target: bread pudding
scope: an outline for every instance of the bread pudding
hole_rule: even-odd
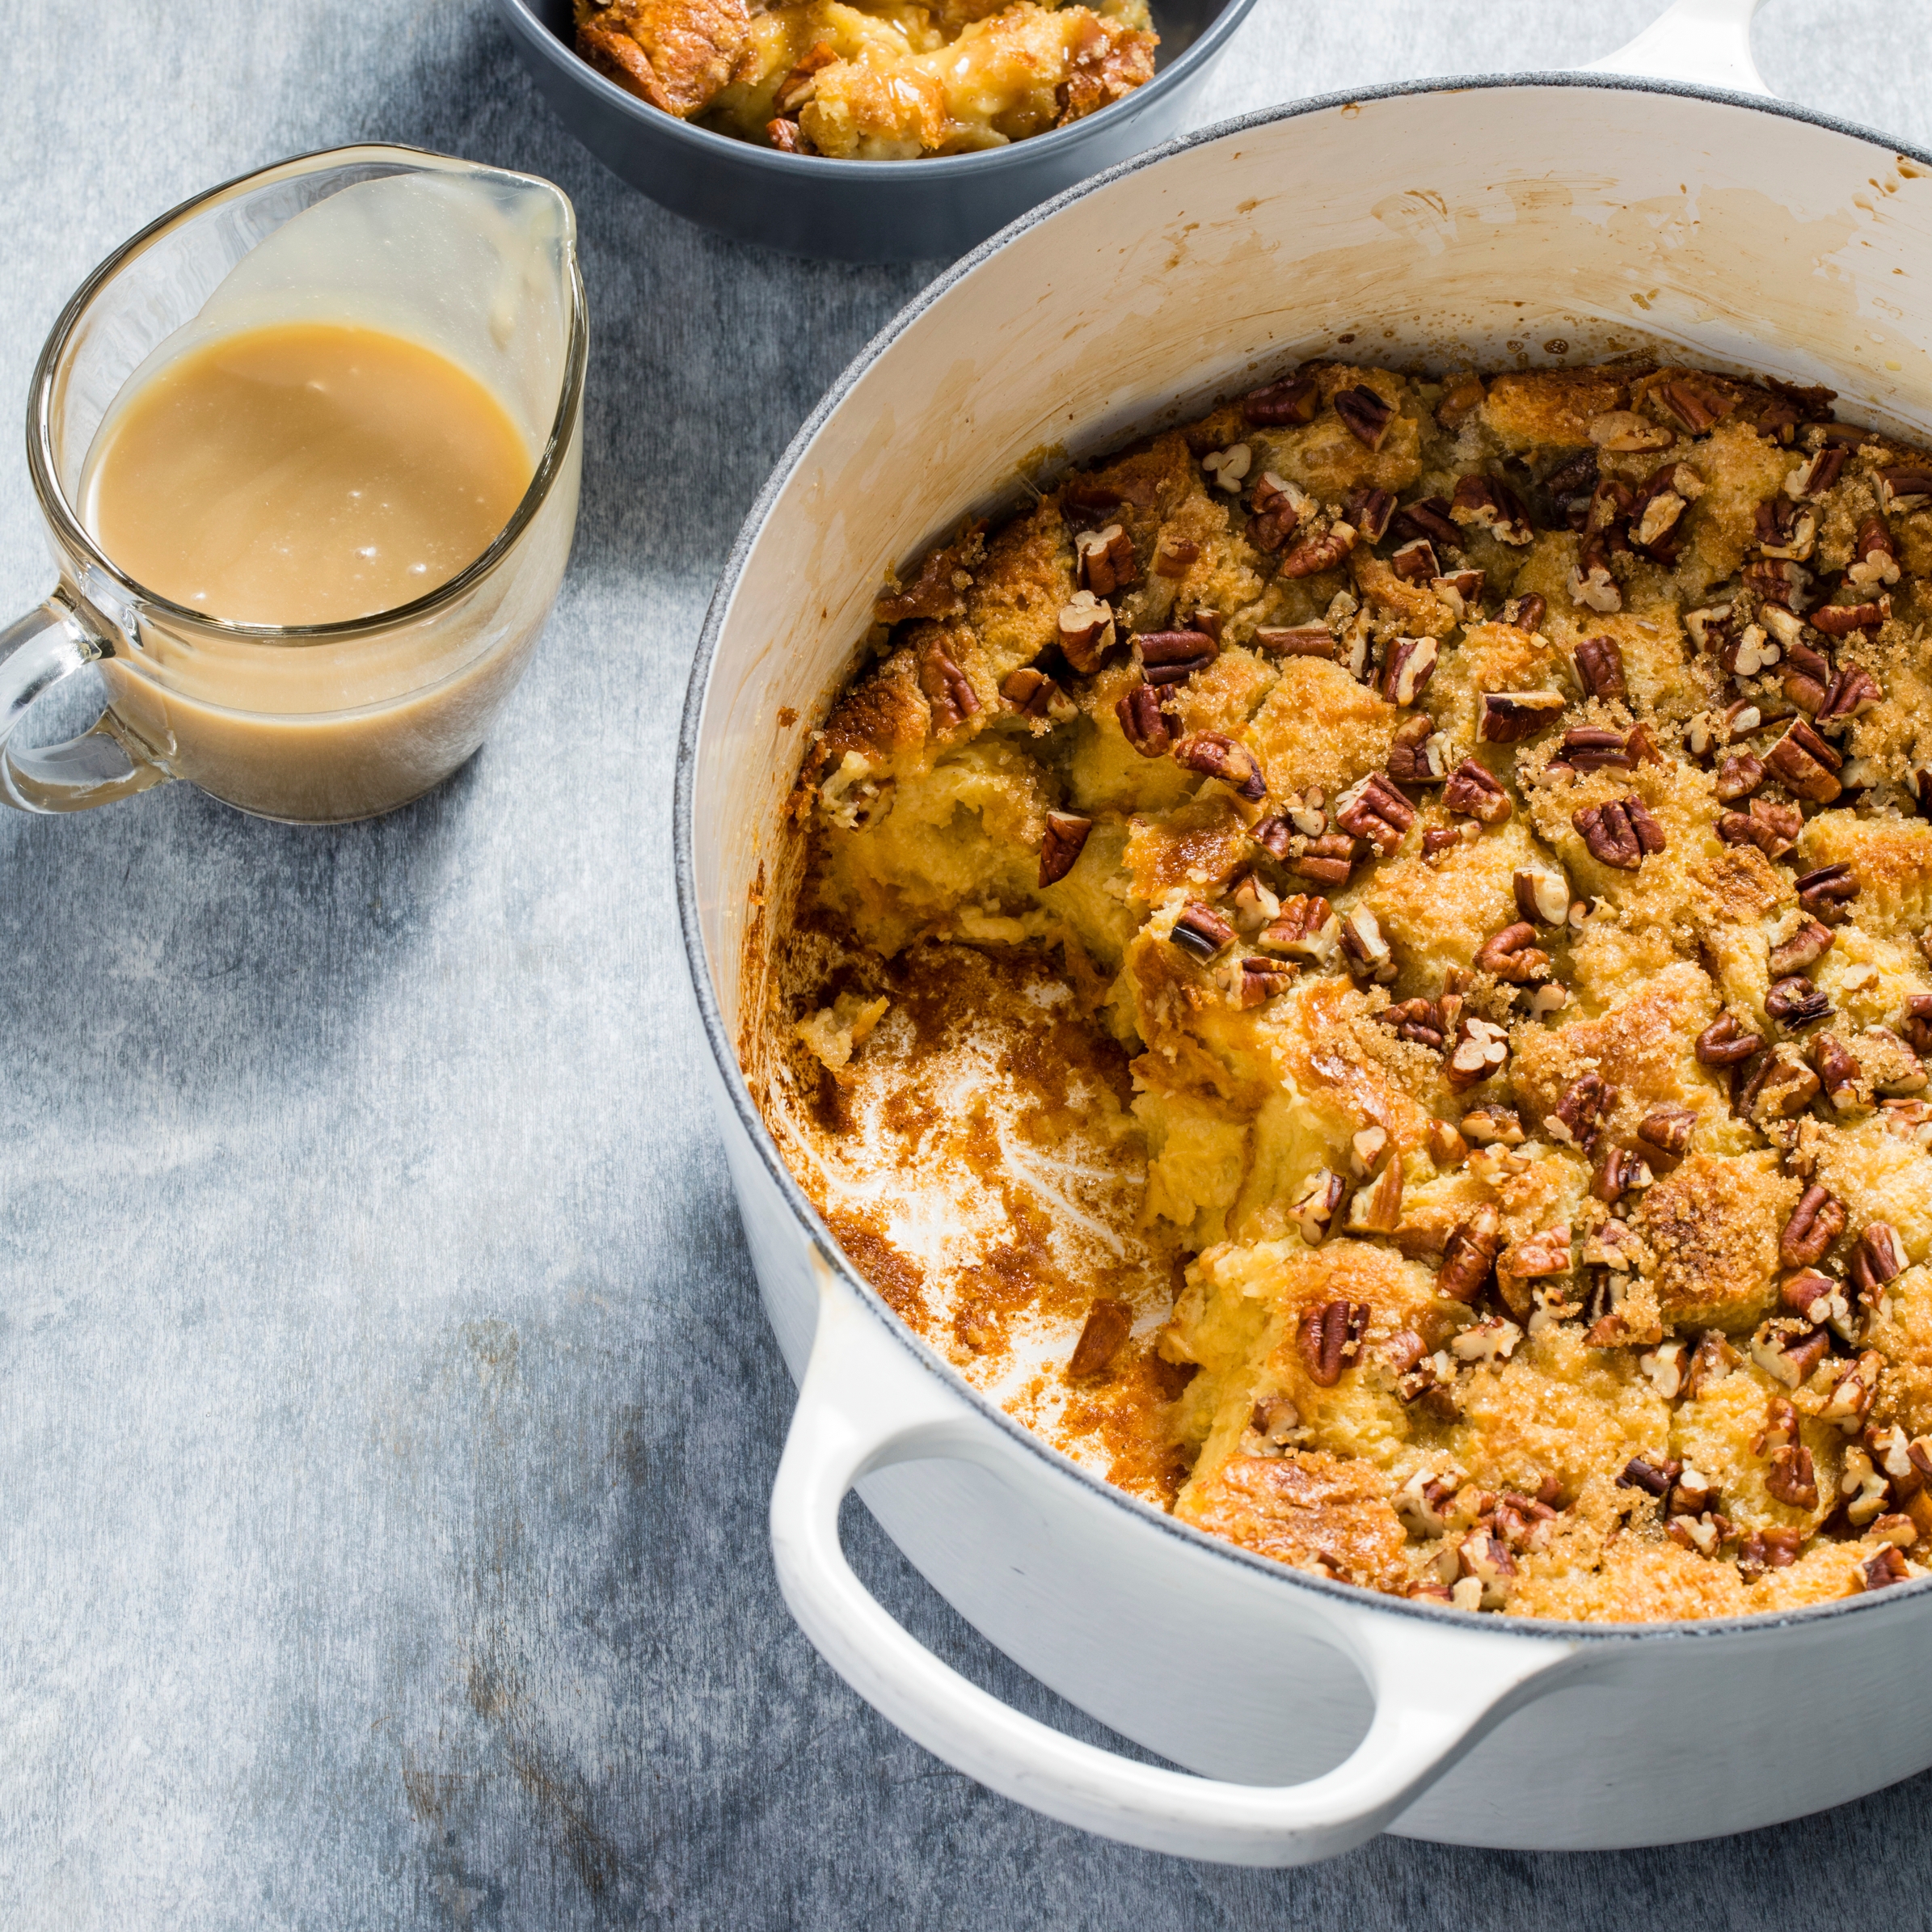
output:
[[[784,0],[766,6],[738,0],[575,0],[579,52],[596,67],[657,108],[730,135],[790,152],[870,160],[909,159],[996,147],[1082,119],[1152,78],[1157,43],[1145,0],[1099,0],[1095,7],[1047,0]]]
[[[863,665],[812,738],[795,797],[796,881],[772,896],[763,1002],[743,1044],[755,1092],[786,1158],[856,1265],[902,1316],[986,1390],[1072,1455],[1183,1521],[1285,1565],[1468,1610],[1574,1619],[1662,1620],[1774,1611],[1909,1580],[1932,1562],[1932,458],[1834,417],[1832,391],[1704,369],[1637,365],[1431,376],[1318,361],[1053,482],[1003,521],[968,523],[880,595]]]

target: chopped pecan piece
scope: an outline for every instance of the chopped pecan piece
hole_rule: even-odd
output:
[[[1825,690],[1813,719],[1816,729],[1837,735],[1848,729],[1853,721],[1883,700],[1883,690],[1870,671],[1857,664],[1839,668]]]
[[[1736,1015],[1726,1009],[1698,1036],[1694,1049],[1695,1057],[1702,1065],[1736,1066],[1761,1052],[1764,1043],[1761,1036],[1743,1026]]]
[[[1459,763],[1446,783],[1442,804],[1449,812],[1466,814],[1487,825],[1498,825],[1510,817],[1512,807],[1508,794],[1500,782],[1475,760],[1466,758]]]
[[[1379,450],[1396,412],[1373,390],[1364,385],[1335,392],[1331,406],[1352,434],[1370,450]]]
[[[1859,884],[1848,864],[1838,863],[1814,869],[1796,878],[1795,885],[1801,909],[1821,921],[1837,915],[1847,904],[1858,896]]]
[[[1629,536],[1631,545],[1660,563],[1674,564],[1685,534],[1681,521],[1687,504],[1703,492],[1703,481],[1687,464],[1673,463],[1663,466],[1649,478],[1637,495],[1631,507]]]
[[[1642,801],[1632,796],[1596,806],[1583,808],[1571,816],[1573,825],[1592,855],[1601,863],[1617,869],[1637,871],[1645,856],[1662,851],[1665,846],[1664,833]]]
[[[1333,956],[1339,941],[1339,922],[1324,896],[1297,895],[1282,901],[1278,917],[1262,931],[1255,943],[1267,951],[1322,964]]]
[[[1605,700],[1626,698],[1627,690],[1621,650],[1614,639],[1600,635],[1582,639],[1576,647],[1574,662],[1580,684],[1588,695]]]
[[[1483,696],[1477,734],[1480,741],[1502,745],[1516,744],[1526,740],[1560,717],[1566,706],[1563,694],[1552,690],[1486,693]]]
[[[1304,1241],[1310,1247],[1318,1246],[1327,1234],[1346,1192],[1346,1185],[1340,1177],[1325,1168],[1318,1171],[1286,1210],[1290,1218],[1296,1221]]]
[[[1932,500],[1932,470],[1913,466],[1898,466],[1879,469],[1876,473],[1880,491],[1881,508],[1888,514],[1905,513],[1923,508]]]
[[[1824,605],[1809,614],[1809,622],[1817,629],[1830,636],[1843,636],[1858,631],[1875,631],[1880,628],[1890,614],[1890,597],[1881,596],[1879,600],[1850,605]]]
[[[1618,1092],[1593,1071],[1583,1074],[1568,1085],[1543,1123],[1544,1132],[1554,1141],[1580,1149],[1586,1155],[1593,1154],[1601,1132],[1602,1118],[1614,1104]]]
[[[1173,745],[1172,755],[1178,763],[1226,783],[1242,798],[1256,804],[1266,796],[1268,788],[1265,774],[1252,753],[1219,732],[1201,731],[1187,734]]]
[[[1888,1544],[1861,1565],[1858,1571],[1862,1589],[1869,1592],[1908,1580],[1911,1575],[1910,1567],[1897,1547]]]
[[[1163,686],[1179,683],[1213,663],[1220,648],[1214,639],[1204,632],[1192,630],[1141,633],[1134,640],[1141,656],[1145,681],[1151,685]]]
[[[1474,1305],[1493,1268],[1502,1244],[1500,1215],[1493,1205],[1483,1202],[1457,1225],[1449,1237],[1435,1284],[1438,1293],[1465,1305]]]
[[[1818,1506],[1819,1495],[1811,1451],[1800,1444],[1790,1444],[1772,1449],[1765,1479],[1766,1490],[1774,1497],[1796,1508],[1812,1509]]]
[[[1396,576],[1408,582],[1430,581],[1439,575],[1441,567],[1432,543],[1425,538],[1417,538],[1399,546],[1390,555],[1390,563]]]
[[[1319,406],[1318,385],[1314,376],[1297,374],[1286,377],[1247,394],[1242,400],[1242,412],[1250,423],[1263,427],[1305,425],[1313,420]]]
[[[1390,1234],[1399,1225],[1404,1179],[1403,1163],[1399,1152],[1394,1153],[1374,1184],[1359,1190],[1350,1202],[1347,1225],[1351,1234]]]
[[[1310,1380],[1323,1388],[1336,1385],[1344,1368],[1352,1365],[1358,1356],[1372,1312],[1368,1305],[1337,1299],[1302,1314],[1297,1340]]]
[[[1900,575],[1896,549],[1883,521],[1875,516],[1866,517],[1858,527],[1854,543],[1854,559],[1846,572],[1846,582],[1861,588],[1896,585]]]
[[[1445,1069],[1445,1081],[1453,1091],[1460,1091],[1498,1075],[1506,1063],[1509,1050],[1508,1036],[1500,1026],[1480,1016],[1465,1014],[1457,1018],[1457,1040],[1449,1052]]]
[[[1684,378],[1660,384],[1650,392],[1651,398],[1692,436],[1706,434],[1718,421],[1736,409],[1736,399],[1706,382]]]
[[[1363,539],[1371,543],[1379,542],[1386,533],[1397,506],[1396,498],[1389,491],[1364,486],[1350,491],[1344,500],[1343,513],[1345,521],[1354,528]]]
[[[1257,1006],[1288,990],[1293,981],[1294,969],[1258,955],[1251,955],[1242,959],[1237,994],[1238,1006],[1245,1009]]]
[[[1744,752],[1729,755],[1719,767],[1715,783],[1715,795],[1721,803],[1730,804],[1748,797],[1765,783],[1765,773],[1762,762],[1752,753]]]
[[[1425,787],[1443,783],[1447,775],[1448,740],[1434,728],[1433,720],[1424,713],[1406,720],[1397,730],[1390,748],[1387,770],[1390,779],[1404,787]]]
[[[1835,1107],[1845,1108],[1857,1104],[1860,1070],[1858,1061],[1839,1040],[1829,1033],[1819,1036],[1812,1044],[1812,1061],[1823,1090]]]
[[[1091,820],[1083,816],[1049,810],[1039,858],[1038,885],[1043,889],[1065,878],[1077,862],[1091,830]]]
[[[1732,845],[1755,844],[1769,858],[1778,858],[1791,850],[1803,825],[1801,813],[1795,808],[1780,805],[1762,799],[1753,798],[1747,812],[1726,812],[1719,815],[1717,829],[1720,839]]]
[[[1501,542],[1517,548],[1533,543],[1535,533],[1521,502],[1504,483],[1478,475],[1460,477],[1454,488],[1449,514],[1455,524],[1487,529]]]
[[[1391,1005],[1378,1016],[1383,1024],[1391,1027],[1400,1039],[1435,1050],[1442,1048],[1445,1038],[1439,1002],[1424,998],[1415,998]]]
[[[1786,496],[1794,501],[1815,501],[1823,497],[1839,480],[1849,453],[1842,446],[1825,444],[1786,475],[1782,487]]]
[[[1679,1107],[1668,1107],[1653,1110],[1639,1123],[1637,1131],[1639,1139],[1664,1154],[1680,1156],[1688,1149],[1698,1116],[1693,1110]]]
[[[1655,1177],[1647,1164],[1631,1149],[1613,1146],[1607,1151],[1596,1173],[1592,1188],[1593,1196],[1611,1205],[1627,1193],[1651,1187]]]
[[[941,731],[950,731],[982,708],[972,683],[939,640],[925,644],[918,654],[920,687],[929,701],[934,725]]]
[[[1130,500],[1128,492],[1086,475],[1070,476],[1061,487],[1062,513],[1070,521],[1095,526],[1108,521],[1107,513]],[[1137,496],[1133,500],[1143,500]]]
[[[1080,1380],[1096,1376],[1110,1368],[1131,1332],[1134,1315],[1131,1303],[1119,1299],[1099,1298],[1092,1303],[1066,1371],[1069,1379]]]
[[[1491,1145],[1517,1146],[1522,1144],[1525,1137],[1519,1117],[1513,1108],[1490,1103],[1466,1113],[1462,1120],[1462,1132],[1470,1142],[1484,1148]]]
[[[1202,468],[1220,488],[1229,494],[1238,494],[1251,466],[1252,452],[1247,442],[1238,442],[1224,449],[1209,453],[1201,458]]]
[[[1345,524],[1337,523],[1318,534],[1304,539],[1283,558],[1278,568],[1284,577],[1296,578],[1314,575],[1337,567],[1352,549],[1356,534]]]
[[[1383,672],[1381,694],[1388,702],[1406,708],[1415,705],[1437,667],[1439,648],[1435,638],[1398,638],[1390,643]]]
[[[1567,881],[1561,874],[1536,867],[1516,871],[1512,878],[1515,905],[1525,920],[1551,927],[1565,925],[1571,901]]]
[[[1078,574],[1081,586],[1101,599],[1111,598],[1117,590],[1138,582],[1140,575],[1132,541],[1120,524],[1110,523],[1096,530],[1082,532],[1075,540]]]
[[[1249,1427],[1272,1448],[1281,1449],[1305,1434],[1296,1404],[1284,1397],[1274,1397],[1255,1403],[1251,1415]]]
[[[1571,1230],[1567,1225],[1558,1225],[1539,1230],[1501,1250],[1495,1263],[1500,1292],[1512,1307],[1527,1306],[1529,1297],[1521,1292],[1521,1284],[1570,1272],[1574,1265]]]
[[[1660,1456],[1635,1456],[1630,1458],[1621,1474],[1616,1479],[1616,1487],[1636,1487],[1656,1498],[1668,1495],[1685,1467],[1680,1460]]]
[[[1188,901],[1174,922],[1170,937],[1176,946],[1204,960],[1210,959],[1235,939],[1235,930],[1232,925],[1214,909],[1198,901]]]
[[[1818,1076],[1787,1048],[1779,1048],[1749,1068],[1734,1068],[1732,1078],[1733,1111],[1762,1128],[1767,1121],[1789,1120],[1803,1112],[1820,1090]]]
[[[1271,554],[1282,548],[1297,526],[1308,500],[1298,487],[1285,482],[1273,471],[1265,472],[1252,491],[1251,501],[1254,513],[1250,521],[1249,534],[1257,547]]]
[[[1780,1527],[1750,1531],[1740,1542],[1738,1563],[1740,1576],[1747,1582],[1754,1580],[1769,1570],[1789,1567],[1796,1561],[1803,1537],[1801,1530]]]
[[[1687,611],[1683,615],[1684,626],[1696,648],[1701,651],[1719,650],[1733,634],[1736,608],[1733,603],[1727,602]]]
[[[1010,674],[1001,687],[1001,696],[1021,715],[1034,719],[1047,719],[1057,723],[1069,723],[1078,713],[1057,682],[1034,666],[1022,666]]]
[[[1264,627],[1257,629],[1253,638],[1257,648],[1273,655],[1291,656],[1309,656],[1334,660],[1337,648],[1335,637],[1324,623],[1289,627]]]
[[[1757,676],[1778,660],[1781,647],[1770,640],[1763,626],[1752,623],[1723,645],[1719,653],[1721,669],[1732,678],[1746,678]]]
[[[1116,712],[1124,736],[1137,753],[1149,758],[1165,757],[1173,745],[1172,718],[1162,707],[1159,690],[1145,683],[1134,686],[1116,702]]]
[[[1114,643],[1116,634],[1111,606],[1089,590],[1078,590],[1057,614],[1057,632],[1061,649],[1074,670],[1086,675],[1098,669],[1103,655]]]
[[[1438,496],[1421,499],[1402,507],[1390,521],[1390,533],[1401,541],[1421,538],[1453,550],[1461,546],[1461,531],[1450,518],[1449,501]]]
[[[1335,887],[1346,885],[1354,867],[1356,841],[1346,833],[1329,833],[1309,840],[1304,850],[1286,859],[1287,869],[1297,875]]]
[[[1791,975],[1778,981],[1770,987],[1764,1002],[1766,1015],[1792,1032],[1830,1016],[1833,1010],[1829,997],[1803,975]]]
[[[1833,1423],[1847,1436],[1858,1434],[1870,1411],[1876,1395],[1879,1379],[1885,1366],[1885,1358],[1875,1350],[1866,1350],[1842,1369],[1828,1400],[1819,1411],[1820,1419]]]
[[[1524,1332],[1512,1322],[1491,1315],[1457,1333],[1450,1340],[1450,1352],[1456,1360],[1470,1362],[1493,1362],[1508,1360]]]
[[[1816,514],[1781,498],[1758,504],[1754,515],[1754,533],[1759,550],[1767,557],[1805,561],[1811,557],[1816,536]]]
[[[1567,729],[1559,744],[1557,757],[1578,771],[1587,772],[1610,768],[1634,770],[1635,761],[1628,752],[1626,735],[1606,727],[1584,726]]]
[[[1359,905],[1342,918],[1339,931],[1339,946],[1352,975],[1385,984],[1396,977],[1397,971],[1390,947],[1381,932],[1377,916],[1367,905]]]
[[[1788,1268],[1808,1267],[1818,1262],[1846,1228],[1848,1219],[1846,1206],[1820,1183],[1813,1183],[1807,1187],[1779,1235],[1779,1256],[1782,1265]]]
[[[1154,574],[1171,580],[1181,580],[1200,554],[1199,544],[1191,538],[1163,536],[1157,546],[1154,563]]]
[[[1415,818],[1415,810],[1389,780],[1379,774],[1371,773],[1344,791],[1335,801],[1335,821],[1341,829],[1369,842],[1379,857],[1387,857],[1396,850]]]
[[[1506,600],[1499,612],[1497,621],[1533,634],[1539,631],[1546,614],[1546,601],[1539,593],[1529,593]]]
[[[1906,998],[1900,1023],[1900,1032],[1913,1052],[1921,1057],[1932,1057],[1932,994],[1911,994]]]
[[[1783,1310],[1815,1327],[1824,1327],[1833,1322],[1849,1322],[1850,1310],[1840,1284],[1813,1268],[1806,1268],[1787,1277],[1779,1289],[1779,1305]]]
[[[1878,1291],[1900,1276],[1909,1264],[1896,1230],[1887,1223],[1874,1221],[1865,1226],[1853,1248],[1848,1271],[1861,1297],[1869,1301]]]
[[[778,116],[766,123],[766,133],[770,146],[778,151],[791,153],[802,153],[807,151],[802,131],[795,121]]]
[[[1510,926],[1486,940],[1475,955],[1476,966],[1511,984],[1533,985],[1547,977],[1551,965],[1549,954],[1534,947],[1535,930],[1526,921]]]

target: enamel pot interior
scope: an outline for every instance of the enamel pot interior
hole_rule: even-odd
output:
[[[1932,308],[1918,293],[1932,262],[1932,161],[1777,105],[1604,78],[1554,77],[1407,89],[1270,112],[1121,168],[1016,224],[933,286],[868,348],[802,430],[748,519],[713,601],[694,668],[680,756],[676,835],[682,909],[700,1007],[735,1116],[803,1255],[825,1234],[759,1124],[733,1053],[742,1019],[761,1002],[758,935],[786,875],[783,808],[812,732],[851,669],[880,580],[968,514],[999,513],[1065,462],[1187,416],[1311,355],[1448,367],[1579,364],[1633,350],[1672,353],[1837,388],[1842,414],[1924,434],[1932,424]],[[1647,1843],[1796,1814],[1903,1775],[1921,1761],[1913,1723],[1881,1767],[1836,1771],[1786,1809],[1717,1805],[1703,1818],[1614,1815],[1549,1831],[1487,1815],[1459,1773],[1403,1822],[1419,1834],[1491,1843]],[[1131,1538],[1197,1537],[1069,1467],[1053,1450],[1005,1424],[1055,1483],[1078,1480]],[[1802,1614],[1808,1626],[1856,1615],[1872,1636],[1922,1607],[1924,1592],[1909,1588]],[[1735,1631],[1754,1654],[1776,1620],[1643,1627],[1708,1656]],[[1327,1587],[1282,1569],[1268,1580],[1287,1599]],[[1624,1655],[1635,1630],[1579,1632]],[[986,1405],[934,1356],[927,1359],[970,1405]],[[1259,1560],[1215,1545],[1215,1561],[1246,1571]],[[804,1306],[780,1324],[795,1356]]]

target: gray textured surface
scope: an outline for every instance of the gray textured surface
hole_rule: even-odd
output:
[[[1305,1873],[1228,1872],[1128,1852],[1040,1821],[939,1766],[850,1696],[790,1626],[772,1582],[762,1517],[791,1394],[759,1314],[720,1160],[701,1112],[668,875],[669,764],[683,676],[711,579],[760,479],[823,386],[924,276],[783,262],[700,235],[615,186],[534,99],[483,0],[237,7],[218,0],[9,0],[0,90],[0,394],[11,424],[38,344],[68,288],[123,234],[201,185],[289,152],[364,137],[403,139],[551,175],[577,200],[595,331],[583,524],[559,615],[497,740],[436,797],[380,825],[316,833],[250,822],[179,787],[79,820],[0,822],[5,1132],[0,1170],[0,1926],[84,1932],[93,1927],[1069,1926],[1784,1926],[1793,1918],[1923,1924],[1926,1779],[1822,1819],[1715,1846],[1572,1859],[1451,1852],[1390,1840]],[[1546,0],[1264,0],[1223,72],[1214,110],[1417,73],[1557,65],[1607,49],[1649,17],[1651,0],[1570,9]],[[1864,1],[1772,0],[1758,36],[1767,78],[1789,95],[1931,142],[1927,17]],[[875,1586],[923,1635],[1018,1702],[1053,1715],[1047,1700],[951,1619],[861,1518],[851,1542]],[[11,429],[0,456],[0,610],[36,599],[48,579]]]

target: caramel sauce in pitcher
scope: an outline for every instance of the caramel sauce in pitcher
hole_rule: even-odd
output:
[[[576,451],[510,560],[452,604],[391,622],[386,618],[450,582],[486,551],[519,508],[537,461],[508,411],[483,382],[435,348],[362,323],[302,319],[242,329],[189,348],[134,383],[102,424],[84,473],[84,516],[105,555],[133,583],[217,622],[205,628],[156,611],[141,626],[137,650],[103,664],[112,719],[166,770],[249,812],[303,822],[345,820],[386,811],[425,791],[475,749],[535,642],[567,550],[576,495]],[[221,624],[302,626],[359,621],[367,626],[323,638],[238,636]]]
[[[86,493],[87,520],[105,552],[134,580],[176,603],[234,623],[305,626],[364,618],[410,603],[449,580],[481,555],[511,517],[533,475],[534,459],[502,404],[475,378],[435,350],[369,327],[302,321],[264,327],[217,340],[164,365],[118,406],[91,462]]]

